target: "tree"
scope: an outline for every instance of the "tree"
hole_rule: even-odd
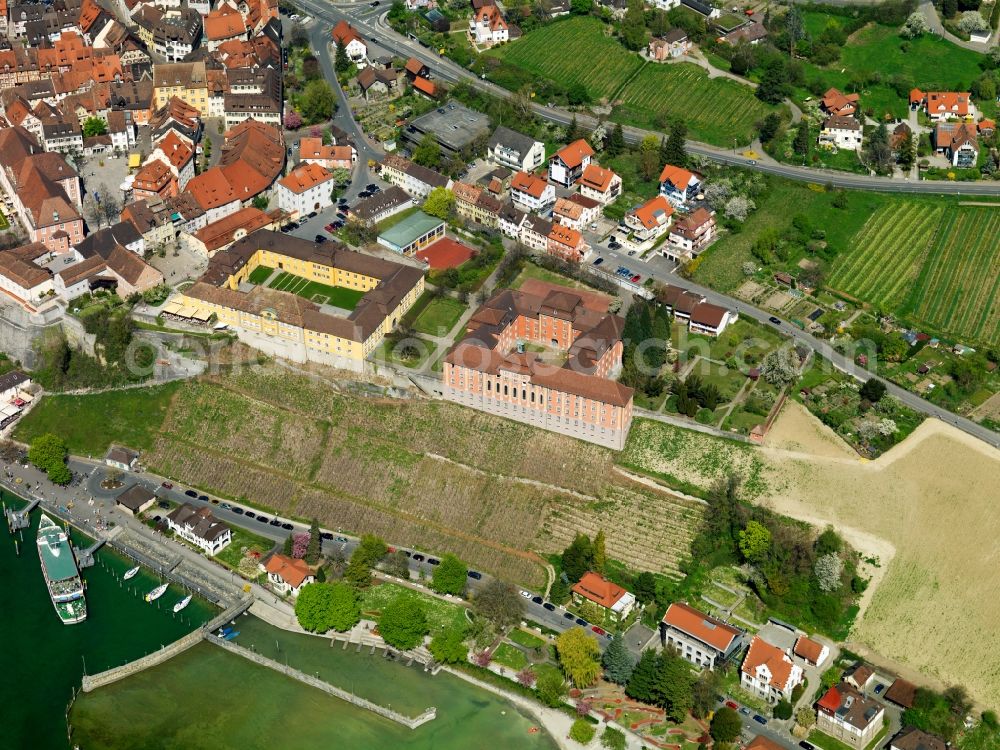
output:
[[[859,394],[862,398],[874,404],[881,400],[887,391],[886,385],[881,381],[875,378],[870,378],[861,387]]]
[[[586,87],[583,83],[578,82],[571,85],[567,90],[567,101],[572,106],[577,106],[589,103],[592,99],[591,95]]]
[[[412,160],[420,165],[435,169],[441,162],[441,152],[440,147],[435,136],[432,132],[427,132],[415,148],[412,155]]]
[[[346,45],[342,44],[337,44],[337,48],[335,53],[334,68],[337,73],[345,73],[351,66],[351,61],[346,52]]]
[[[758,99],[770,104],[778,104],[786,97],[788,90],[788,76],[785,62],[780,57],[773,57],[765,66],[760,83],[755,93]]]
[[[715,741],[721,743],[730,743],[735,741],[739,737],[742,727],[742,723],[738,713],[731,708],[724,706],[717,711],[713,717],[710,726],[710,734]]]
[[[885,172],[890,170],[892,161],[892,152],[887,127],[884,121],[879,123],[874,132],[869,138],[865,146],[866,156],[872,169],[878,172]]]
[[[566,692],[566,686],[564,680],[561,675],[554,671],[546,671],[536,680],[536,691],[540,700],[546,705],[552,707],[559,707],[562,703],[562,699]]]
[[[792,349],[780,348],[767,353],[761,363],[761,374],[765,381],[775,386],[783,386],[795,380],[798,374],[797,356]]]
[[[810,729],[816,722],[816,713],[809,705],[804,705],[796,712],[796,723],[805,729]]]
[[[384,567],[387,573],[401,579],[406,580],[410,580],[409,559],[402,550],[397,550],[389,554],[385,559]]]
[[[703,670],[694,683],[692,693],[692,713],[697,718],[703,718],[716,708],[716,695],[721,691],[721,677],[716,670]]]
[[[284,127],[289,130],[296,130],[303,125],[302,117],[295,110],[289,109],[284,116]]]
[[[774,137],[778,131],[781,125],[781,117],[775,111],[767,115],[760,124],[758,132],[760,141],[764,144],[769,143]]]
[[[83,124],[83,134],[84,138],[88,138],[96,136],[101,136],[106,134],[108,130],[108,126],[105,120],[98,117],[88,117]]]
[[[581,717],[575,720],[571,726],[569,733],[569,737],[580,744],[585,745],[592,741],[595,735],[596,731],[595,727],[585,719]]]
[[[575,114],[574,114],[568,127],[566,136],[566,140],[571,143],[584,137],[585,134],[579,125]]]
[[[740,222],[745,221],[749,215],[756,207],[755,203],[750,199],[741,195],[736,195],[731,198],[725,203],[724,212],[726,216]]]
[[[980,12],[973,10],[963,12],[957,24],[959,29],[967,34],[971,34],[977,32],[984,32],[990,29],[989,24]]]
[[[71,478],[71,473],[66,466],[66,460],[68,453],[64,440],[53,434],[47,433],[33,439],[28,452],[28,460],[37,468],[46,473],[50,481],[56,484],[67,484]]]
[[[427,619],[422,605],[415,599],[403,596],[399,596],[384,607],[378,621],[378,627],[379,633],[387,644],[401,650],[408,650],[419,646],[428,630]]]
[[[821,591],[830,592],[835,591],[840,588],[843,569],[843,560],[835,553],[829,553],[816,559],[814,566],[814,571],[817,579],[817,583]]]
[[[571,0],[571,12],[575,15],[587,15],[593,10],[593,0]]]
[[[286,535],[283,545],[283,554],[289,557],[292,556],[293,534]]]
[[[578,532],[574,540],[564,552],[562,556],[562,568],[571,582],[577,582],[587,572],[593,569],[594,559],[593,545],[588,536]]]
[[[595,682],[600,673],[600,665],[598,661],[600,650],[596,640],[590,636],[581,627],[573,627],[560,634],[556,639],[556,648],[560,665],[567,678],[578,688],[588,687]]]
[[[808,156],[811,143],[808,121],[803,118],[798,124],[795,137],[793,143],[793,149],[795,153],[804,157]]]
[[[601,745],[608,750],[625,750],[626,746],[626,737],[623,731],[606,725],[601,737]]]
[[[607,560],[606,553],[606,542],[604,530],[600,528],[593,541],[593,553],[594,569],[598,572],[603,574],[605,570]]]
[[[367,534],[361,537],[359,545],[354,551],[352,555],[352,560],[356,558],[369,568],[375,567],[382,559],[386,555],[387,547],[384,541],[379,536]]]
[[[628,696],[642,702],[650,704],[655,703],[655,685],[657,669],[657,657],[655,652],[650,649],[642,652],[641,656],[634,669],[625,691]]]
[[[337,107],[336,100],[333,90],[325,80],[317,79],[307,84],[299,101],[299,106],[304,122],[311,125],[328,121],[335,114]]]
[[[686,123],[681,118],[676,118],[671,121],[667,140],[662,149],[661,158],[665,163],[685,168],[688,162],[688,157],[685,142],[687,131]]]
[[[629,0],[625,16],[621,25],[621,33],[624,46],[631,50],[638,50],[645,46],[646,36],[645,7],[642,0]]]
[[[915,11],[909,15],[900,30],[900,36],[905,39],[910,39],[918,37],[930,32],[930,28],[924,15],[920,11]]]
[[[523,615],[524,601],[515,587],[509,583],[493,578],[475,594],[472,603],[475,614],[489,621],[499,630],[503,630],[520,621]]]
[[[783,720],[791,719],[793,712],[793,707],[790,701],[783,699],[776,704],[773,710],[773,714],[775,718]]]
[[[626,649],[622,634],[619,632],[614,634],[602,657],[602,665],[604,669],[604,677],[609,681],[621,685],[628,684],[635,666],[635,662],[630,652]]]
[[[905,171],[910,171],[914,165],[916,160],[916,143],[912,131],[908,129],[904,134],[898,145],[896,152],[896,160],[900,167]]]
[[[465,631],[454,628],[449,628],[436,634],[431,640],[428,648],[437,661],[443,663],[458,663],[466,661],[468,649],[464,642]]]
[[[688,663],[672,650],[668,650],[661,653],[658,661],[654,692],[657,704],[664,709],[667,716],[676,722],[682,722],[692,706],[693,698],[693,680]]]
[[[356,590],[345,583],[311,583],[301,588],[295,603],[295,613],[300,626],[311,632],[324,633],[331,629],[343,632],[348,630],[360,621],[360,605]]]
[[[444,220],[448,220],[455,202],[455,198],[452,191],[442,187],[435,187],[429,193],[422,208],[423,211],[428,214]]]
[[[605,151],[609,157],[613,157],[622,153],[626,147],[622,125],[617,123],[608,137]]]
[[[644,571],[637,576],[633,582],[633,592],[638,602],[644,604],[654,600],[656,596],[656,579],[654,575],[648,571]]]
[[[371,583],[371,571],[370,567],[364,564],[362,560],[353,554],[343,573],[343,577],[345,581],[358,588],[367,588]]]
[[[739,532],[739,548],[745,559],[751,562],[759,563],[767,556],[771,547],[771,534],[767,527],[755,520],[750,520],[745,528]]]
[[[460,595],[464,592],[467,580],[468,568],[459,558],[452,554],[444,554],[439,565],[435,567],[430,586],[435,592],[456,595]]]
[[[321,546],[322,542],[320,529],[317,518],[313,518],[310,528],[310,534],[305,553],[304,559],[307,564],[312,565],[316,565],[319,561],[321,554]]]

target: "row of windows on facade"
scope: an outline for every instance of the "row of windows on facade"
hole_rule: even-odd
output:
[[[581,426],[577,413],[574,417],[573,427],[578,431],[586,431],[589,429],[590,432],[596,433],[598,424],[592,422]],[[537,410],[529,410],[526,406],[522,405],[518,408],[515,404],[512,409],[520,409],[520,413],[525,415],[534,414],[538,414]],[[568,418],[546,412],[545,415],[547,419],[554,417],[559,423]],[[469,403],[473,403],[473,394],[466,392],[460,395],[464,396]],[[602,435],[606,435],[608,431],[604,425],[600,425],[600,431]],[[510,414],[509,409],[505,412]],[[483,399],[480,395],[480,401]]]
[[[568,414],[570,402],[573,401],[573,410],[574,416],[579,416],[579,403],[575,398],[567,395],[564,402],[562,393],[556,392],[556,407],[563,405],[563,412]],[[518,398],[518,391],[516,387],[510,389],[508,385],[503,384],[503,395]],[[460,373],[457,378],[459,387],[465,387],[464,374]],[[493,393],[493,384],[491,380],[486,380],[486,391]],[[522,400],[528,401],[529,399],[526,389],[522,388],[520,392]],[[602,404],[600,407],[599,412],[602,417],[607,414],[607,406]],[[539,394],[537,400],[540,406],[545,404],[545,395]],[[598,410],[593,402],[589,400],[590,411],[597,414]],[[536,403],[536,394],[533,390],[530,394],[530,403]],[[500,384],[496,385],[496,393],[500,396]]]

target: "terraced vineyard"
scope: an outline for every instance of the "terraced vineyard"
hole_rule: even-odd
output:
[[[775,109],[758,100],[750,87],[725,78],[710,79],[703,69],[693,64],[650,64],[645,66],[616,97],[621,101],[612,114],[613,120],[653,129],[664,116],[679,115],[684,118],[692,138],[709,143],[732,146],[734,137],[741,145],[752,142],[754,124]]]
[[[592,538],[603,528],[607,537],[607,550],[610,557],[622,561],[635,570],[648,570],[679,577],[679,563],[686,556],[705,508],[701,504],[671,495],[650,492],[642,488],[622,488],[608,492],[599,502],[586,505],[561,501],[553,502],[541,530],[537,545],[544,552],[560,552],[571,542],[577,532],[584,532]]]
[[[913,315],[940,330],[958,337],[994,344],[1000,343],[1000,209],[985,207],[962,207],[948,213],[946,224],[932,246],[911,297]]]
[[[944,208],[923,202],[906,201],[901,204],[891,204],[875,212],[855,237],[849,252],[837,260],[830,282],[832,287],[890,310],[899,308],[907,297],[924,261],[931,240],[940,227]]]
[[[625,49],[617,40],[605,33],[605,25],[596,18],[577,17],[545,26],[535,30],[518,40],[499,49],[496,54],[505,61],[537,75],[546,77],[568,88],[575,84],[583,84],[593,99],[609,97],[643,65],[641,58]]]
[[[993,207],[935,205],[925,201],[908,200],[889,204],[874,213],[855,237],[848,252],[836,260],[829,285],[929,329],[964,341],[981,342],[992,345],[1000,342],[1000,306],[997,301],[1000,290],[1000,211]]]

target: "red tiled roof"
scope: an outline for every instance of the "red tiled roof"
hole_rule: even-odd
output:
[[[800,636],[796,641],[793,651],[797,655],[813,663],[818,663],[820,657],[824,646],[816,641],[804,636]]]
[[[663,622],[721,651],[725,652],[736,638],[740,636],[740,631],[735,628],[724,623],[683,603],[675,603],[669,606],[663,618]]]
[[[302,193],[322,183],[332,179],[332,173],[316,163],[306,163],[299,166],[279,181],[279,184],[295,193]]]
[[[426,65],[414,57],[410,57],[405,66],[405,70],[415,75],[419,75]]]
[[[745,750],[784,750],[784,747],[764,736],[758,735],[746,746]]]
[[[302,560],[288,557],[282,554],[276,553],[264,565],[268,573],[273,573],[277,575],[294,588],[298,588],[307,577],[311,576],[312,572],[307,564]]]
[[[216,9],[210,12],[204,19],[204,31],[207,38],[214,41],[224,40],[244,34],[247,30],[246,23],[237,9],[228,3],[223,3]]]
[[[836,686],[831,686],[825,694],[820,699],[817,703],[819,707],[823,708],[832,713],[836,712],[839,708],[841,704],[841,696]]]
[[[929,114],[940,114],[944,113],[960,117],[968,115],[971,98],[969,92],[927,92],[927,110]]]
[[[925,95],[919,88],[913,88],[909,94],[909,102],[912,104],[918,104],[924,99]]]
[[[770,674],[770,685],[780,690],[784,690],[788,684],[791,675],[793,664],[790,658],[779,648],[767,642],[758,636],[754,636],[752,640],[747,654],[742,665],[742,671],[747,674],[756,677],[758,667],[764,666]]]
[[[338,45],[342,43],[346,45],[355,40],[365,43],[363,39],[353,27],[346,20],[342,20],[331,30],[331,35],[333,39]]]
[[[594,151],[585,139],[579,139],[564,147],[554,154],[552,158],[559,157],[568,168],[572,169],[580,166],[583,162],[584,158],[594,156]]]
[[[573,592],[606,608],[611,608],[628,592],[623,588],[594,572],[587,572],[572,588]]]
[[[575,229],[559,224],[553,224],[552,229],[547,238],[564,245],[574,248],[579,246],[582,240],[582,236],[580,232]]]
[[[431,97],[436,96],[436,86],[432,81],[420,76],[415,76],[413,83],[413,87]]]
[[[601,167],[591,162],[584,170],[578,182],[581,186],[585,186],[600,192],[606,192],[610,189],[612,182],[616,175],[612,170]]]
[[[669,218],[675,211],[665,196],[658,195],[641,206],[635,209],[632,213],[646,229],[652,229],[659,225],[659,217]]]
[[[694,178],[694,174],[688,170],[672,165],[666,164],[661,172],[659,179],[660,183],[668,182],[679,189],[686,189]]]
[[[511,189],[526,193],[536,198],[541,198],[547,186],[547,181],[529,173],[518,171],[511,180]]]

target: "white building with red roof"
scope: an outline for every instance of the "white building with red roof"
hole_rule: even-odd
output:
[[[554,187],[538,176],[525,172],[517,172],[511,180],[510,195],[511,201],[518,207],[531,212],[539,212],[554,204],[556,197]]]
[[[686,169],[668,164],[663,167],[659,180],[660,184],[660,192],[677,208],[683,208],[688,202],[696,197],[701,189],[701,182],[697,175]]]
[[[585,139],[579,139],[559,150],[549,158],[549,170],[548,179],[566,187],[572,186],[582,175],[584,170],[589,166],[594,155],[594,151]]]
[[[349,59],[359,67],[364,67],[367,63],[367,44],[357,31],[345,20],[341,20],[331,31],[332,40],[335,49],[342,44],[345,46],[345,51]]]
[[[509,27],[496,5],[485,5],[474,12],[469,21],[469,37],[477,45],[481,47],[488,47],[509,41]]]
[[[582,175],[576,182],[582,195],[597,201],[602,205],[606,206],[615,201],[621,193],[622,183],[621,177],[611,170],[601,167],[591,162],[583,171]]]
[[[323,209],[333,204],[332,192],[335,184],[332,172],[315,163],[304,163],[297,167],[276,183],[275,192],[278,207],[297,218]]]
[[[969,92],[927,92],[924,96],[927,116],[933,121],[946,120],[950,118],[956,118],[961,119],[975,117],[976,111]]]
[[[794,663],[788,655],[778,647],[771,644],[758,636],[753,636],[749,649],[741,667],[741,686],[748,691],[765,699],[770,703],[776,703],[782,699],[791,700],[792,689],[803,681],[803,672],[802,667]]]
[[[817,729],[857,750],[868,747],[884,726],[885,712],[882,704],[861,694],[856,688],[846,682],[842,682],[829,688],[816,704],[817,712]]]
[[[723,622],[683,603],[675,602],[669,606],[660,624],[660,637],[664,646],[676,649],[681,657],[698,666],[713,669],[717,663],[733,656],[742,646],[745,636],[745,631]]]
[[[573,600],[580,604],[585,600],[592,602],[614,613],[621,620],[627,617],[632,610],[636,601],[633,594],[602,576],[593,572],[587,572],[572,588]]]
[[[294,597],[298,595],[302,587],[316,581],[311,569],[303,560],[290,557],[276,552],[260,567],[267,573],[268,581],[273,588],[283,594],[289,594]]]
[[[812,666],[817,667],[822,665],[829,656],[830,650],[828,646],[805,636],[800,636],[794,644],[793,653],[805,661]]]
[[[624,220],[626,225],[640,243],[658,238],[671,227],[674,210],[670,203],[664,195],[658,195],[640,206],[631,210],[625,215]]]

